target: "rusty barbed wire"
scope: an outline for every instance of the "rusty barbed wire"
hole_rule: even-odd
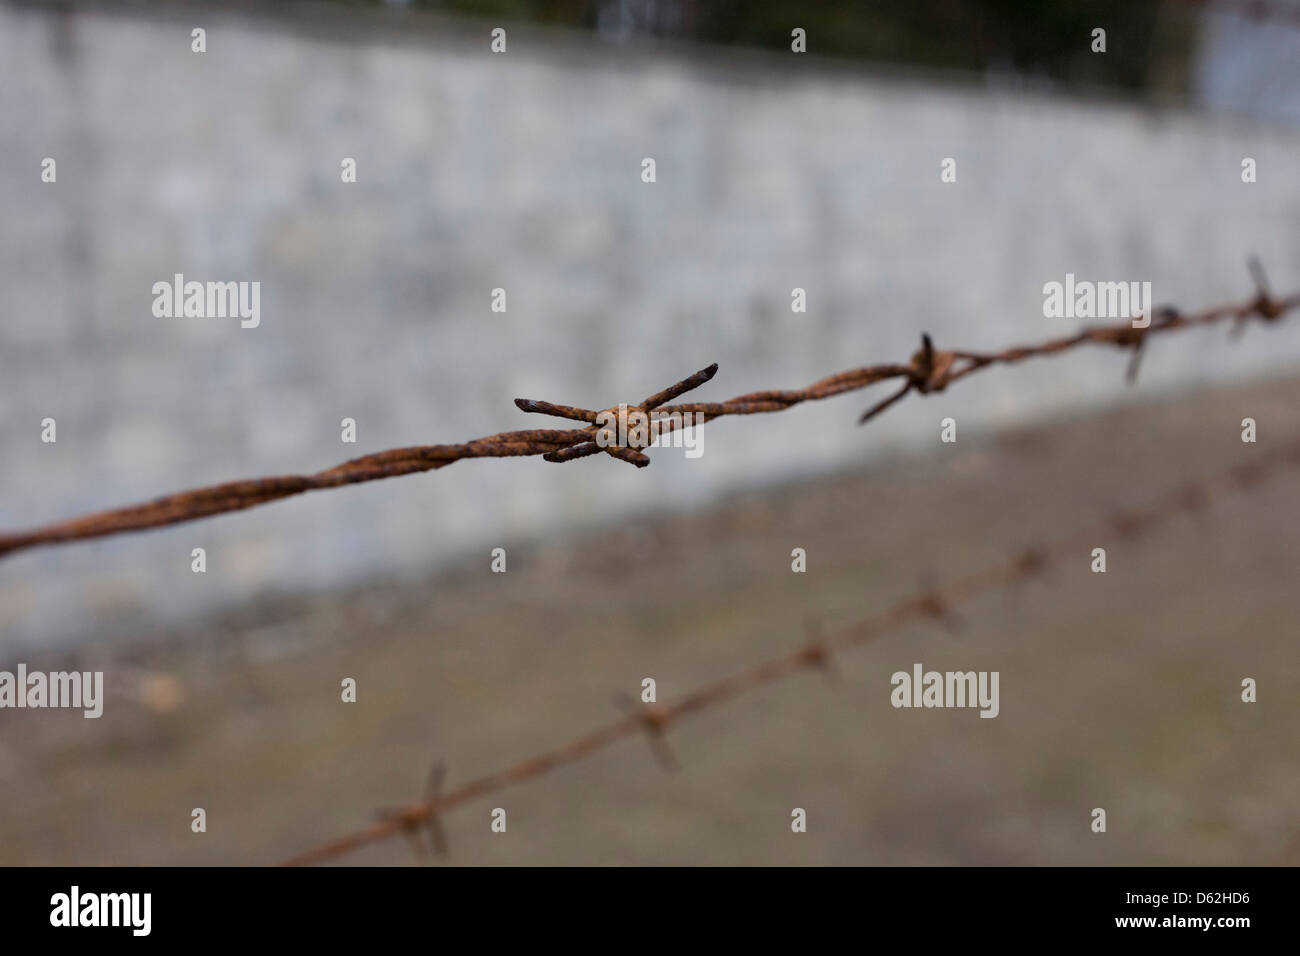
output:
[[[942,584],[926,588],[874,615],[826,635],[818,625],[806,625],[804,642],[784,655],[769,659],[704,684],[666,703],[634,704],[621,694],[618,701],[627,714],[550,750],[526,758],[503,769],[472,780],[442,795],[436,788],[425,799],[394,810],[382,811],[374,824],[310,848],[282,862],[286,866],[312,865],[343,856],[366,846],[400,836],[409,838],[421,856],[428,856],[420,835],[428,830],[436,850],[446,856],[447,842],[441,818],[448,810],[579,761],[626,738],[645,733],[661,765],[670,770],[677,765],[667,748],[666,733],[678,720],[716,706],[743,693],[805,670],[819,670],[834,680],[833,655],[861,645],[912,622],[929,619],[943,623],[951,618],[953,607],[974,598],[1037,577],[1067,558],[1076,559],[1108,534],[1131,540],[1149,533],[1180,514],[1202,512],[1218,492],[1255,489],[1275,471],[1284,466],[1300,467],[1300,437],[1262,456],[1235,465],[1214,476],[1169,487],[1144,506],[1117,511],[1104,523],[1039,546],[1022,548],[1010,558]],[[440,788],[444,764],[439,763],[433,772]]]
[[[20,532],[0,534],[0,557],[30,548],[166,526],[245,509],[298,494],[433,470],[464,459],[539,456],[549,462],[566,462],[602,452],[640,468],[651,464],[644,451],[655,438],[630,432],[622,436],[599,424],[603,415],[625,416],[630,409],[658,416],[652,431],[661,436],[683,427],[689,413],[697,424],[726,416],[780,412],[807,401],[825,399],[890,380],[902,380],[902,388],[867,410],[858,421],[863,424],[911,393],[924,395],[944,391],[949,385],[983,369],[1061,353],[1089,343],[1133,350],[1126,377],[1133,382],[1146,343],[1152,334],[1229,321],[1237,332],[1253,317],[1272,324],[1300,305],[1300,293],[1281,299],[1273,297],[1258,261],[1250,260],[1257,293],[1250,300],[1185,314],[1169,306],[1153,309],[1146,328],[1127,323],[1087,327],[1073,335],[987,353],[936,349],[927,333],[922,335],[922,346],[907,363],[886,363],[840,372],[802,389],[751,392],[723,402],[667,404],[712,379],[719,368],[716,363],[634,405],[620,405],[599,411],[526,399],[515,399],[516,406],[526,412],[546,414],[584,423],[584,428],[506,431],[460,444],[412,446],[359,457],[315,474],[278,476],[236,481],[177,493],[132,506],[87,515]]]

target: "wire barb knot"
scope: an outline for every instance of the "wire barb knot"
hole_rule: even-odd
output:
[[[526,412],[536,412],[588,423],[588,427],[574,431],[573,438],[567,446],[548,452],[542,456],[545,461],[556,463],[569,461],[603,452],[637,467],[647,467],[651,460],[641,449],[650,447],[662,431],[670,430],[673,426],[655,421],[653,412],[661,406],[711,380],[718,370],[718,363],[713,364],[634,405],[624,403],[598,411],[525,399],[515,399],[516,406]]]
[[[1030,547],[1020,552],[1014,559],[1014,566],[1017,573],[1022,576],[1029,577],[1042,573],[1048,566],[1048,555],[1040,548]]]
[[[908,379],[911,388],[922,394],[943,391],[949,383],[957,356],[956,352],[935,350],[929,335],[922,333],[922,348],[911,357]]]
[[[662,704],[652,702],[640,703],[623,693],[615,694],[615,704],[626,713],[645,734],[656,760],[664,770],[673,771],[679,766],[666,742],[666,730],[675,717],[675,712]]]
[[[818,670],[829,680],[837,681],[839,676],[835,663],[831,646],[826,637],[821,618],[809,616],[805,620],[804,626],[806,641],[796,654],[803,665]]]
[[[1286,310],[1286,304],[1273,297],[1266,273],[1258,258],[1252,257],[1247,264],[1256,288],[1256,296],[1251,305],[1251,310],[1254,315],[1266,321],[1272,322],[1279,318]],[[1242,322],[1247,317],[1243,315]]]
[[[429,852],[422,835],[427,832],[428,841],[436,855],[442,858],[449,856],[449,844],[440,819],[441,790],[445,775],[445,764],[439,761],[432,769],[426,786],[425,799],[420,803],[397,808],[377,810],[376,817],[380,820],[394,825],[407,839],[418,859],[427,859]]]

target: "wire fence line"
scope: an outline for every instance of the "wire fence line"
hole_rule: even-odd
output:
[[[440,817],[451,809],[575,763],[626,738],[645,733],[660,763],[671,770],[676,764],[667,747],[666,731],[681,719],[719,705],[743,693],[805,670],[816,669],[834,675],[834,654],[865,644],[916,620],[933,619],[953,628],[956,605],[1030,579],[1067,560],[1085,559],[1099,542],[1115,537],[1132,540],[1156,530],[1179,515],[1205,510],[1219,493],[1256,488],[1283,466],[1300,467],[1300,437],[1211,477],[1168,488],[1143,506],[1114,513],[1105,523],[1037,547],[1026,548],[1006,560],[905,598],[882,612],[828,634],[811,627],[804,643],[786,654],[762,661],[700,686],[666,703],[626,704],[627,714],[565,743],[442,793],[445,766],[435,765],[424,799],[380,814],[374,823],[303,851],[281,863],[292,866],[321,863],[398,836],[406,836],[420,855],[427,855],[426,834],[435,851],[445,855],[448,844]]]
[[[601,415],[633,409],[659,417],[655,429],[663,435],[682,427],[687,415],[697,424],[730,415],[751,415],[784,411],[806,401],[821,400],[887,381],[901,381],[901,388],[863,413],[858,422],[867,422],[909,394],[934,394],[978,371],[1031,358],[1056,355],[1084,345],[1107,345],[1131,350],[1127,379],[1134,380],[1146,343],[1153,334],[1228,322],[1239,332],[1250,318],[1274,323],[1300,305],[1300,293],[1275,299],[1257,262],[1251,261],[1256,293],[1251,299],[1187,314],[1170,307],[1154,309],[1145,328],[1129,322],[1086,328],[1073,335],[989,353],[936,349],[928,335],[922,335],[922,347],[905,363],[878,364],[837,373],[801,389],[752,392],[723,402],[668,403],[714,378],[716,363],[632,406],[615,406],[602,412],[528,399],[514,400],[520,410],[561,417],[584,423],[582,428],[520,430],[500,433],[459,444],[417,446],[387,450],[351,460],[315,474],[274,476],[230,482],[176,493],[136,505],[82,516],[19,532],[0,533],[0,558],[30,548],[162,527],[253,507],[294,495],[438,469],[463,459],[539,456],[550,462],[566,462],[602,452],[641,468],[651,462],[643,450],[653,441],[633,432],[609,440],[612,431],[600,427]]]

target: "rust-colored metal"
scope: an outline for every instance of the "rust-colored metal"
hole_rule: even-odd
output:
[[[461,444],[421,446],[389,450],[357,458],[315,474],[282,476],[231,482],[174,494],[136,505],[75,518],[24,531],[0,534],[0,557],[33,547],[156,528],[256,506],[298,494],[437,469],[463,459],[539,456],[550,462],[565,462],[604,453],[640,468],[651,463],[642,449],[598,439],[597,411],[518,398],[514,403],[523,411],[552,415],[584,423],[582,428],[521,430],[497,434]],[[799,390],[773,390],[750,393],[719,403],[666,404],[712,379],[718,370],[716,363],[628,408],[665,415],[695,413],[696,421],[783,411],[805,401],[821,400],[889,380],[902,380],[901,388],[862,414],[860,422],[868,421],[912,392],[927,394],[944,391],[949,385],[981,369],[1060,353],[1085,344],[1111,345],[1134,350],[1127,374],[1132,381],[1145,344],[1153,334],[1229,321],[1236,329],[1253,317],[1272,324],[1300,305],[1300,293],[1280,300],[1273,297],[1259,263],[1251,259],[1250,267],[1257,291],[1251,299],[1186,315],[1170,308],[1154,310],[1149,328],[1135,329],[1130,323],[1086,328],[1074,335],[988,353],[937,350],[928,335],[922,335],[922,346],[907,364],[882,364],[840,372]],[[681,417],[661,420],[659,430],[662,435],[683,426]]]

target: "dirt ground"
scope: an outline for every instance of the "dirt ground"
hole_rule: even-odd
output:
[[[809,483],[751,491],[708,511],[666,519],[647,512],[619,527],[511,549],[507,574],[490,573],[487,555],[417,585],[378,584],[328,596],[267,599],[99,659],[111,691],[103,719],[50,711],[0,712],[0,864],[268,864],[372,820],[375,809],[418,799],[432,763],[445,761],[448,788],[560,743],[618,715],[616,694],[637,695],[643,676],[656,679],[660,701],[803,642],[809,616],[831,629],[874,614],[919,588],[1002,560],[1027,546],[1069,535],[1189,478],[1211,474],[1300,434],[1300,378],[1190,395],[984,437]],[[645,739],[634,736],[579,762],[448,812],[449,864],[1264,864],[1300,861],[1300,654],[1297,649],[1300,507],[1293,468],[1134,541],[1099,534],[1109,571],[1092,574],[1086,550],[1042,579],[962,605],[955,633],[929,621],[908,625],[838,659],[838,680],[801,672],[680,722],[666,736],[679,769],[663,770]],[[970,710],[894,709],[889,675],[919,662],[927,669],[999,671],[1001,714],[989,720]],[[346,856],[346,864],[413,864],[417,856],[400,838]],[[1259,421],[1260,443],[1242,444],[1239,422],[1248,415]],[[1258,680],[1258,703],[1240,701],[1243,678]],[[807,549],[808,572],[791,573],[791,550]],[[340,701],[342,678],[357,679],[357,703]],[[193,807],[206,809],[207,832],[190,832]],[[807,833],[790,831],[794,807],[807,810]],[[507,832],[490,832],[493,808],[506,809]],[[1095,807],[1107,810],[1107,832],[1090,830]],[[68,663],[27,657],[29,669]]]

